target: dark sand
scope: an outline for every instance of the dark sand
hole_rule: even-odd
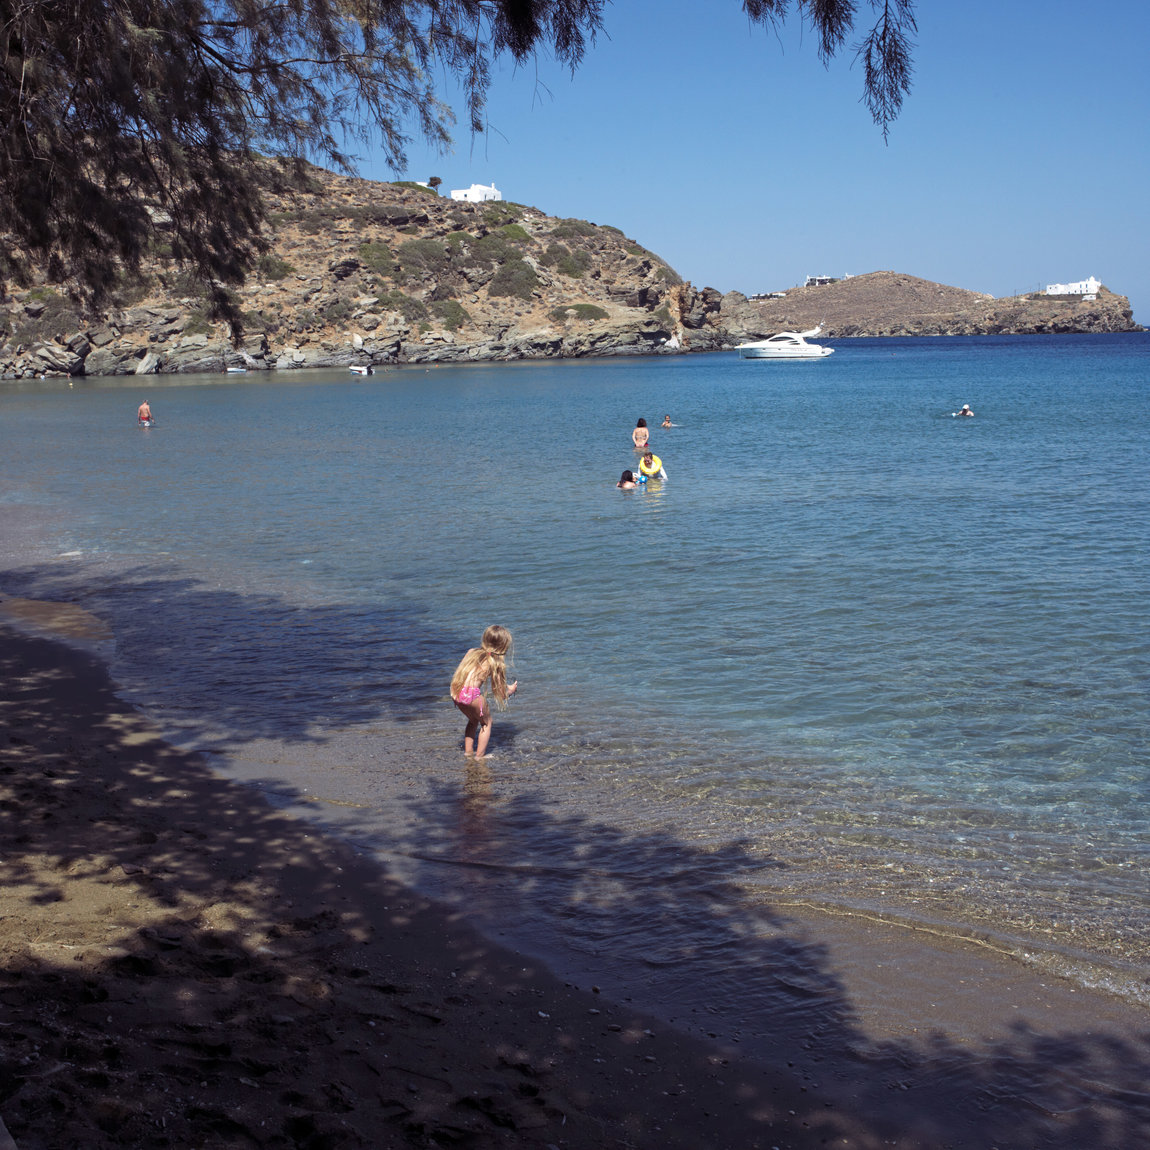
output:
[[[260,793],[216,776],[199,757],[172,749],[117,695],[103,667],[90,653],[0,626],[0,848],[0,1150],[8,1132],[20,1150],[121,1147],[295,1147],[311,1150],[348,1147],[759,1148],[995,1147],[1135,1150],[1150,1145],[1150,1025],[1144,1013],[1030,971],[990,951],[899,932],[881,924],[805,915],[777,940],[777,954],[820,952],[839,979],[838,992],[789,976],[789,1008],[754,1018],[753,1056],[728,1036],[712,1042],[688,1036],[596,988],[557,980],[541,963],[493,945],[456,916],[395,884],[375,862],[267,805]],[[29,625],[94,642],[104,636],[82,611],[8,602],[8,614]]]

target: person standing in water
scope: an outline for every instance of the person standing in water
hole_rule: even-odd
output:
[[[649,438],[649,431],[645,418],[639,418],[636,426],[632,433],[633,441],[636,449],[642,450],[647,446]]]
[[[146,400],[139,405],[137,416],[138,423],[151,422],[153,418],[150,407]]]
[[[458,665],[451,679],[450,694],[454,703],[467,719],[464,738],[465,755],[481,762],[485,757],[492,726],[492,717],[484,695],[484,685],[490,682],[491,693],[500,709],[505,709],[508,700],[517,690],[517,681],[508,684],[506,680],[506,660],[510,658],[513,637],[505,627],[493,624],[484,631],[480,647],[469,650]]]

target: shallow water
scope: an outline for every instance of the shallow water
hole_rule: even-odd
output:
[[[1144,336],[845,341],[821,364],[746,363],[732,355],[398,370],[363,380],[325,374],[3,384],[0,500],[18,540],[0,574],[7,592],[73,598],[111,622],[117,637],[114,671],[126,693],[188,743],[216,750],[222,766],[340,826],[420,885],[535,939],[595,954],[602,945],[595,905],[617,906],[619,884],[627,889],[636,956],[667,963],[690,944],[689,914],[644,894],[674,878],[705,893],[720,876],[763,904],[828,903],[990,936],[1056,969],[1139,995],[1150,911],[1147,580],[1150,341]],[[453,664],[493,620],[513,629],[521,693],[496,727],[492,771],[460,769],[458,716],[445,696]],[[670,479],[624,494],[613,483],[635,460],[629,431],[645,415]],[[147,395],[160,422],[153,430],[134,427],[134,406]],[[951,417],[966,402],[976,418]]]

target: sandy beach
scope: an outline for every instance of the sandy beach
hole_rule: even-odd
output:
[[[692,1037],[595,984],[577,985],[479,935],[460,917],[400,886],[374,861],[268,805],[260,793],[216,775],[201,758],[167,746],[147,720],[123,703],[99,658],[57,639],[100,640],[99,623],[67,606],[9,602],[1,631],[0,842],[0,1139],[24,1150],[119,1147],[336,1147],[755,1148],[1132,1148],[1150,1144],[1150,1018],[1117,1000],[1043,976],[978,948],[901,935],[878,923],[836,921],[811,913],[793,927],[839,974],[839,993],[793,985],[791,1008],[755,1023],[774,1038],[748,1053],[724,1035]]]

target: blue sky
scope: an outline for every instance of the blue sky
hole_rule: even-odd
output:
[[[1150,195],[1150,24],[1144,4],[967,0],[919,4],[913,89],[886,143],[861,102],[861,71],[849,49],[824,70],[814,36],[792,21],[778,34],[748,23],[737,0],[619,0],[608,8],[604,35],[574,75],[546,57],[523,69],[504,62],[489,93],[489,133],[474,139],[461,127],[453,152],[443,157],[414,142],[405,178],[441,177],[447,189],[494,182],[506,198],[555,215],[614,225],[660,255],[696,286],[750,292],[788,288],[811,274],[842,275],[889,269],[1000,296],[1093,276],[1131,299],[1136,319],[1150,327],[1150,246],[1146,237]],[[364,156],[359,170],[371,179],[397,178],[378,158]],[[860,2],[860,29],[871,10]]]

